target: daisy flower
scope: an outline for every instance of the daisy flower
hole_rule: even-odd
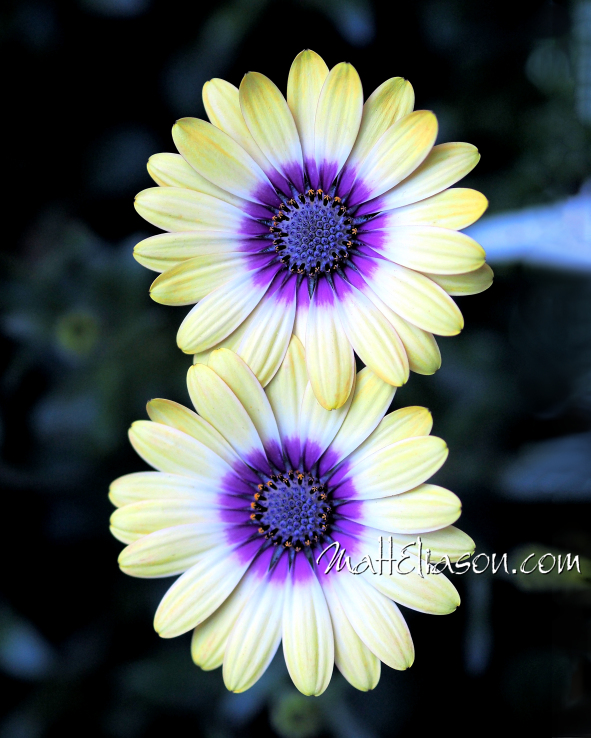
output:
[[[135,204],[140,216],[167,232],[138,243],[134,257],[147,268],[163,273],[152,284],[151,297],[166,305],[195,305],[182,322],[177,337],[179,348],[206,363],[211,348],[227,347],[240,354],[265,387],[277,370],[294,333],[306,347],[308,374],[315,396],[327,410],[342,406],[349,397],[355,374],[354,353],[384,381],[398,387],[408,379],[409,370],[430,375],[440,367],[440,354],[433,335],[456,335],[463,327],[462,315],[450,295],[474,294],[485,290],[493,280],[481,246],[459,230],[476,221],[487,207],[486,197],[471,189],[447,189],[470,171],[480,159],[476,147],[463,142],[434,145],[438,124],[432,111],[413,111],[414,95],[411,84],[398,76],[385,81],[364,103],[360,77],[349,63],[339,63],[331,71],[317,54],[307,49],[296,57],[289,74],[286,99],[272,81],[260,73],[247,73],[238,89],[220,78],[205,83],[203,100],[210,122],[186,117],[176,122],[171,135],[180,154],[162,153],[150,157],[147,170],[159,186],[138,193]]]
[[[362,691],[372,689],[379,681],[381,662],[401,671],[413,664],[414,650],[409,630],[396,603],[427,613],[451,613],[460,602],[454,586],[443,575],[391,574],[387,568],[382,575],[329,567],[327,547],[338,543],[356,565],[365,555],[378,556],[379,535],[392,542],[395,557],[420,534],[435,559],[447,554],[452,562],[473,549],[472,539],[451,525],[460,515],[460,501],[451,491],[424,482],[439,469],[448,454],[444,441],[429,435],[432,423],[428,410],[411,406],[384,416],[396,391],[366,366],[354,378],[352,394],[341,408],[329,412],[318,403],[307,377],[305,351],[299,339],[293,336],[283,364],[265,390],[239,355],[225,348],[211,352],[208,363],[192,365],[188,374],[188,391],[197,413],[168,400],[152,400],[147,407],[151,421],[134,422],[129,435],[136,452],[157,471],[133,473],[118,479],[111,485],[110,498],[118,508],[111,518],[112,533],[127,546],[118,558],[121,569],[132,576],[152,578],[181,575],[165,594],[155,614],[155,630],[166,639],[193,630],[191,651],[194,662],[206,671],[222,665],[226,688],[239,693],[251,687],[263,674],[282,641],[287,668],[297,688],[307,695],[319,695],[328,687],[334,663],[350,683]],[[417,548],[410,547],[410,560],[417,564]]]

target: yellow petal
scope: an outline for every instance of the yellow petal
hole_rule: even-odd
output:
[[[448,526],[457,520],[461,512],[461,503],[455,494],[441,487],[430,484],[423,484],[416,488],[396,496],[361,501],[353,504],[357,506],[356,512],[362,519],[357,518],[357,522],[399,533],[417,534],[434,530]],[[347,503],[339,508],[346,517]]]
[[[403,493],[423,483],[439,470],[448,456],[448,448],[442,439],[432,436],[421,436],[406,439],[384,447],[365,457],[345,472],[344,479],[350,478],[354,486],[354,498],[361,499],[381,498]]]

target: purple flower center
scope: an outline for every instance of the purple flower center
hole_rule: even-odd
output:
[[[278,214],[274,216],[271,231],[275,236],[274,243],[276,252],[281,255],[280,261],[292,272],[312,276],[333,271],[348,258],[350,249],[353,245],[351,240],[356,232],[346,208],[341,202],[340,198],[323,194],[322,190],[309,190],[305,195],[301,194],[282,205]]]
[[[296,551],[319,540],[328,530],[331,514],[331,508],[328,504],[326,487],[310,474],[305,474],[299,471],[290,471],[285,475],[273,475],[269,481],[259,486],[251,507],[255,511],[250,517],[259,523],[259,532],[276,545],[281,544],[287,548],[294,546]]]

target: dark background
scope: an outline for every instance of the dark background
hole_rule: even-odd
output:
[[[359,694],[337,674],[322,698],[304,698],[291,686],[280,656],[257,686],[241,696],[227,694],[219,671],[204,674],[190,661],[189,636],[163,641],[152,631],[152,614],[169,581],[140,581],[122,575],[115,562],[121,545],[108,534],[108,483],[119,475],[145,468],[129,447],[125,432],[132,420],[145,417],[144,403],[157,395],[188,403],[183,379],[190,360],[175,348],[175,333],[184,311],[152,303],[147,290],[152,276],[131,258],[132,245],[153,231],[133,211],[133,194],[151,184],[144,165],[151,153],[173,150],[169,129],[177,117],[202,114],[201,85],[219,75],[237,84],[248,69],[267,73],[284,90],[291,61],[306,46],[320,53],[330,66],[345,59],[357,67],[367,94],[385,79],[399,74],[413,82],[418,108],[434,109],[440,121],[440,141],[466,140],[478,146],[483,160],[465,182],[488,195],[491,214],[575,196],[591,173],[591,16],[590,3],[498,1],[235,0],[226,4],[143,0],[12,0],[0,10],[0,64],[3,88],[3,227],[0,241],[1,369],[2,591],[0,595],[0,738],[77,735],[131,738],[164,735],[373,738],[422,736],[445,731],[456,736],[591,735],[591,578],[470,575],[455,578],[464,603],[454,615],[439,618],[406,611],[418,654],[413,668],[402,674],[385,667],[375,692]],[[394,405],[425,404],[435,413],[434,432],[449,442],[450,458],[437,480],[457,492],[465,504],[460,524],[484,552],[570,552],[591,558],[591,280],[588,273],[507,263],[496,268],[497,279],[488,293],[459,300],[467,325],[461,337],[440,340],[444,367],[432,378],[414,376],[395,396]]]

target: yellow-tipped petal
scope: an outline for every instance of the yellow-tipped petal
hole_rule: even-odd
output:
[[[337,596],[347,618],[362,641],[379,659],[392,668],[399,670],[404,670],[410,667],[414,660],[414,647],[408,627],[401,613],[394,603],[371,586],[361,576],[354,576],[346,572],[340,575],[327,577]]]
[[[444,290],[420,273],[386,260],[374,260],[375,267],[366,279],[371,288],[384,302],[392,310],[402,317],[423,330],[439,335],[456,335],[464,326],[462,314],[457,306]]]
[[[426,199],[387,212],[383,218],[384,228],[402,225],[417,225],[436,226],[456,230],[462,230],[477,221],[488,207],[488,201],[486,197],[476,190],[465,188],[455,188],[446,190]]]
[[[351,685],[362,691],[369,691],[376,687],[380,677],[381,669],[381,662],[361,640],[347,618],[338,598],[330,586],[322,587],[328,605],[333,626],[334,638],[335,663],[340,672]]]
[[[134,203],[137,211],[145,220],[164,230],[173,232],[207,230],[220,231],[231,234],[240,234],[246,219],[242,212],[232,205],[207,194],[177,187],[157,187],[144,190],[137,195]]]
[[[334,659],[334,639],[330,615],[322,589],[308,562],[305,557],[298,557],[286,583],[283,613],[283,650],[288,671],[296,687],[305,695],[320,695],[326,690],[332,674]],[[310,571],[304,574],[305,567]]]
[[[379,210],[389,210],[422,200],[440,192],[450,187],[469,173],[476,165],[481,158],[477,148],[471,144],[458,142],[440,144],[434,147],[421,165],[404,180],[391,190],[379,198]],[[366,212],[373,212],[370,205]]]
[[[223,255],[231,253],[238,254],[242,251],[245,240],[237,234],[230,233],[223,231],[200,230],[187,232],[171,233],[165,233],[150,237],[140,242],[135,246],[133,254],[135,259],[145,267],[157,272],[165,272],[180,263],[199,256],[210,255]]]
[[[250,72],[245,75],[240,86],[240,105],[246,124],[259,147],[275,168],[299,188],[303,189],[303,163],[301,146],[295,122],[286,101],[277,86],[267,77],[257,72]]]
[[[380,138],[392,125],[405,116],[412,112],[414,104],[414,92],[411,84],[402,77],[393,77],[380,85],[370,96],[365,103],[359,132],[346,167],[356,169],[363,161]]]
[[[159,578],[181,574],[195,564],[203,553],[219,543],[220,529],[213,529],[207,524],[198,524],[184,523],[173,527],[159,530],[144,536],[126,547],[119,556],[118,563],[123,572],[132,576],[144,578]]]
[[[328,189],[350,154],[359,130],[363,108],[363,92],[361,82],[358,74],[351,64],[343,62],[332,68],[325,81],[319,97],[315,123],[315,157],[319,170],[319,184],[324,190]]]
[[[353,465],[368,456],[385,447],[406,439],[422,436],[429,436],[433,423],[431,414],[426,408],[418,406],[410,406],[395,411],[385,416],[366,440],[349,455],[347,460],[349,465]]]
[[[167,153],[158,153],[149,158],[147,166],[148,172],[154,181],[161,186],[168,187],[177,187],[189,189],[208,194],[231,204],[239,208],[243,208],[245,204],[244,200],[215,185],[197,172],[179,154]]]
[[[194,629],[191,644],[191,655],[194,663],[204,670],[208,671],[217,668],[222,665],[225,650],[230,633],[243,607],[260,583],[261,577],[252,566],[247,571],[236,587],[225,601],[208,618]]]
[[[230,388],[248,414],[259,436],[268,455],[276,457],[281,464],[281,444],[277,424],[271,406],[261,385],[251,370],[237,354],[227,349],[220,349],[212,352],[208,365]]]
[[[306,338],[306,356],[309,379],[318,402],[327,410],[339,408],[347,401],[353,386],[355,374],[355,366],[353,349],[339,319],[334,303],[334,299],[328,286],[322,280],[318,284],[311,302],[307,321]]]
[[[245,461],[252,464],[260,459],[265,460],[265,454],[261,439],[251,418],[240,400],[221,377],[208,366],[201,364],[194,364],[188,371],[187,382],[189,393],[197,412],[219,431],[241,457]],[[244,395],[244,387],[240,391]]]
[[[246,151],[268,177],[272,178],[275,172],[274,167],[258,146],[247,127],[240,105],[238,88],[223,79],[215,78],[205,83],[203,90],[203,101],[208,116],[212,124],[228,135]]]
[[[248,272],[236,277],[202,299],[189,313],[182,322],[177,334],[177,343],[184,353],[196,354],[211,348],[229,336],[248,317],[264,296],[273,276],[269,274],[267,283],[262,281],[258,272]]]
[[[414,489],[399,495],[377,499],[365,500],[356,503],[356,513],[361,517],[356,520],[366,525],[397,533],[420,534],[449,526],[457,520],[461,512],[461,502],[455,494],[439,486],[430,484],[423,484]],[[347,503],[339,509],[347,517]]]
[[[147,404],[147,411],[151,421],[175,428],[184,433],[193,437],[219,456],[230,465],[234,464],[239,458],[230,445],[216,429],[203,418],[191,410],[175,402],[163,399],[154,399]]]
[[[308,168],[314,161],[315,150],[314,137],[316,114],[318,103],[323,85],[329,73],[328,67],[319,55],[310,50],[306,50],[297,55],[290,69],[287,88],[287,101],[292,113],[299,133],[304,159]]]
[[[211,124],[196,118],[184,118],[177,121],[172,132],[174,142],[181,154],[198,173],[218,186],[241,198],[262,204],[275,203],[277,198],[268,178],[260,167],[248,153],[232,138]]]
[[[427,156],[435,141],[438,127],[435,115],[429,111],[415,111],[401,119],[387,130],[373,147],[360,166],[351,202],[358,202],[378,196],[395,186],[416,169]],[[361,194],[355,194],[358,187]]]
[[[180,263],[160,275],[152,284],[150,288],[150,295],[155,302],[166,305],[180,306],[194,304],[235,277],[248,271],[249,263],[247,257],[233,253],[225,254],[201,255]]]
[[[366,367],[357,374],[356,382],[351,404],[345,419],[330,445],[330,450],[320,462],[320,473],[323,474],[341,461],[350,453],[361,445],[376,428],[382,419],[394,397],[396,389],[382,380],[372,371]]]
[[[149,471],[151,472],[140,472],[128,474],[118,478],[110,485],[109,498],[113,505],[120,507],[150,499],[186,498],[199,500],[201,487],[197,480],[185,476]]]
[[[401,386],[408,380],[409,368],[406,352],[397,332],[381,311],[358,289],[342,280],[338,280],[337,292],[338,298],[336,303],[338,307],[340,320],[349,340],[360,359],[385,382],[394,386]]]
[[[248,600],[239,615],[229,636],[223,659],[223,677],[225,685],[232,692],[240,693],[250,688],[264,673],[276,652],[282,637],[282,618],[284,586],[273,583],[270,577],[262,583]]]
[[[391,226],[382,233],[383,237],[375,249],[392,261],[413,270],[447,275],[475,271],[484,264],[485,253],[481,246],[466,234],[444,228],[418,225]]]
[[[154,627],[162,638],[172,638],[191,630],[213,613],[231,593],[240,580],[250,562],[241,560],[228,550],[228,545],[224,544],[208,551],[194,566],[177,579],[164,596],[155,614]]]
[[[352,480],[355,490],[355,499],[366,499],[379,498],[401,494],[423,483],[439,470],[448,456],[448,447],[442,439],[432,436],[421,436],[406,439],[384,447],[365,457],[347,470],[343,478]]]
[[[441,287],[449,294],[453,296],[471,295],[480,293],[488,289],[491,285],[493,281],[494,275],[493,271],[488,264],[484,264],[478,269],[469,273],[446,275],[436,274],[425,274]]]
[[[136,452],[149,464],[160,471],[172,474],[179,474],[195,478],[202,481],[206,484],[217,483],[220,477],[229,472],[230,468],[223,459],[198,440],[176,429],[163,424],[146,421],[137,421],[132,424],[129,433],[130,441]]]

